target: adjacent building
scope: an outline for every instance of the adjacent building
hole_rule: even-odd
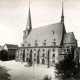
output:
[[[18,50],[18,45],[10,44],[6,44],[3,46],[3,50],[6,50],[8,53],[8,59],[11,60],[15,59],[15,55],[17,48]]]

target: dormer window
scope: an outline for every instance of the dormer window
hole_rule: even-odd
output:
[[[36,39],[34,44],[35,44],[36,47],[38,44]]]
[[[46,40],[44,40],[43,44],[45,47],[46,43]]]
[[[53,39],[52,45],[55,46],[56,45],[56,41],[55,43],[56,39]]]
[[[30,44],[27,45],[30,46]]]

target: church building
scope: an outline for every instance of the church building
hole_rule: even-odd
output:
[[[20,46],[16,53],[16,57],[15,59],[16,61],[29,62],[32,64],[34,63],[35,64],[42,64],[50,66],[54,66],[55,63],[59,63],[59,61],[63,60],[65,58],[65,54],[67,56],[69,54],[71,54],[73,57],[74,60],[75,56],[74,58],[75,53],[75,49],[77,46],[77,41],[75,37],[73,32],[69,32],[67,33],[65,28],[64,19],[63,2],[62,5],[62,10],[61,21],[57,23],[54,24],[54,23],[44,26],[43,26],[36,28],[32,29],[31,17],[30,8],[29,6],[29,11],[28,16],[26,29],[23,32],[23,42],[21,46],[21,48]],[[71,49],[74,49],[72,53],[71,50]]]

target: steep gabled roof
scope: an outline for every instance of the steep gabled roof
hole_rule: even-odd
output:
[[[64,36],[64,40],[63,43],[73,43],[74,44],[75,43],[76,45],[76,40],[73,32],[68,32],[70,33],[66,33]]]
[[[56,46],[60,46],[62,38],[63,28],[63,23],[59,22],[60,23],[52,24],[45,26],[33,29],[31,31],[27,38],[25,44],[26,42],[26,47],[28,43],[29,44],[32,46],[34,46],[35,41],[37,41],[38,45],[39,46],[43,46],[43,42],[45,41],[46,42],[46,46],[51,46],[54,41]]]
[[[4,44],[6,45],[8,49],[17,49],[18,47],[18,45],[10,44]]]

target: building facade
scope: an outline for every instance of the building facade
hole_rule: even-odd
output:
[[[28,16],[26,29],[23,32],[23,42],[21,46],[16,52],[16,61],[31,62],[31,64],[35,63],[36,64],[44,64],[50,66],[48,65],[53,66],[54,66],[55,63],[59,63],[59,61],[63,60],[65,57],[65,55],[72,54],[74,58],[74,54],[76,53],[74,53],[77,46],[77,41],[75,37],[73,32],[71,32],[67,33],[65,27],[64,20],[63,5],[62,3],[62,10],[61,21],[57,23],[48,25],[47,26],[43,26],[38,28],[32,29],[31,17],[30,8],[29,6],[29,12]],[[71,51],[72,47],[74,49],[73,52]]]

